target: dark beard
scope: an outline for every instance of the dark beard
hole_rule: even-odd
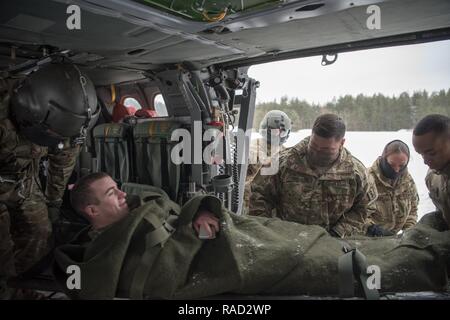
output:
[[[318,154],[314,152],[308,152],[307,157],[308,163],[313,167],[328,167],[332,165],[337,159],[339,155],[324,155]]]

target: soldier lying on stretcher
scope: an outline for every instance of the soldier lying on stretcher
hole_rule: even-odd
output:
[[[110,299],[115,297],[179,299],[199,298],[225,293],[283,295],[337,295],[346,291],[347,296],[356,290],[357,295],[374,293],[363,282],[353,281],[353,272],[362,280],[366,275],[367,265],[377,266],[381,277],[377,286],[381,292],[432,291],[445,291],[448,283],[447,273],[450,263],[450,231],[440,232],[425,224],[419,224],[404,232],[401,237],[371,238],[362,237],[344,241],[332,237],[321,227],[294,223],[272,218],[237,216],[223,208],[219,199],[208,195],[194,197],[181,208],[162,192],[143,192],[139,197],[127,196],[107,174],[97,173],[81,178],[72,191],[72,204],[91,221],[91,226],[80,233],[72,243],[56,248],[55,276],[65,289],[70,281],[69,266],[78,266],[80,278],[79,285],[65,291],[71,298],[86,299]],[[201,225],[206,229],[205,233],[215,239],[201,240],[198,235]]]

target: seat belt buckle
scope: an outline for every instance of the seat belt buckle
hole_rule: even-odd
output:
[[[162,225],[163,225],[163,226],[166,230],[168,232],[171,234],[175,231],[175,228],[166,221],[164,221]]]

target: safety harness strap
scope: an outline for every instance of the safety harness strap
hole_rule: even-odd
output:
[[[145,216],[145,219],[156,229],[147,234],[145,242],[145,251],[137,268],[133,278],[130,290],[130,298],[138,300],[143,298],[143,294],[147,278],[164,244],[175,230],[174,226],[166,222],[175,222],[177,216],[170,216],[166,221],[161,222],[155,215],[150,214]]]
[[[377,289],[369,289],[367,285],[368,276],[367,273],[367,264],[366,257],[356,248],[351,249],[348,245],[344,245],[342,250],[346,253],[339,257],[338,263],[339,279],[339,294],[341,298],[355,297],[354,286],[354,276],[363,288],[365,298],[369,300],[379,300],[379,293]]]

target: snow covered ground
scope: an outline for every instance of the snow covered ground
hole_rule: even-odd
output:
[[[420,199],[418,210],[419,219],[425,214],[436,209],[428,195],[428,191],[425,184],[425,178],[428,168],[423,162],[422,158],[414,149],[412,143],[412,130],[401,130],[396,132],[346,132],[346,138],[345,147],[367,167],[371,166],[376,159],[382,152],[385,145],[389,142],[395,139],[401,140],[409,146],[411,154],[411,158],[408,167],[408,169],[414,180],[417,186]],[[291,133],[289,138],[285,145],[287,147],[291,147],[307,136],[311,134],[311,129]],[[258,137],[260,133],[253,133],[252,139]]]

